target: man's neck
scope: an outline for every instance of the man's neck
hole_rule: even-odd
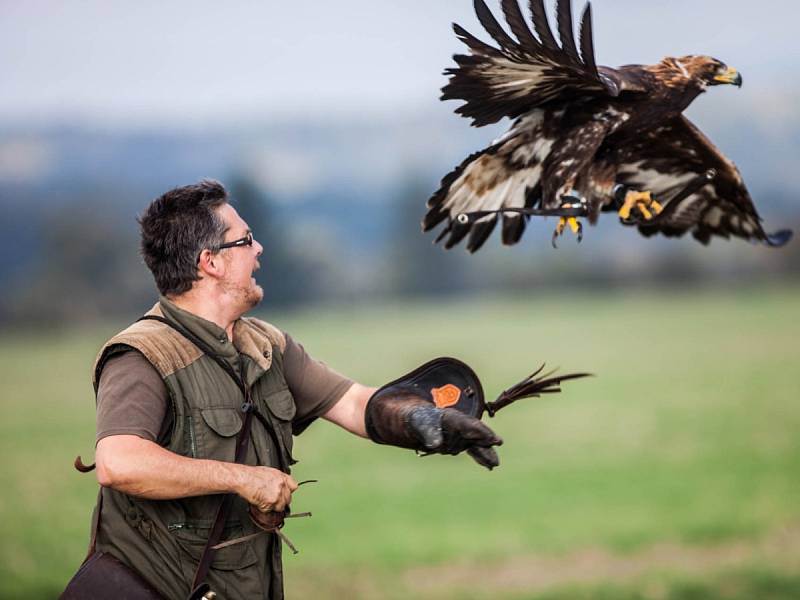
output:
[[[169,300],[179,308],[214,323],[226,331],[229,339],[233,341],[233,327],[236,320],[242,316],[241,310],[232,308],[228,298],[223,296],[211,298],[204,294],[197,293],[194,289],[178,296],[168,296]]]

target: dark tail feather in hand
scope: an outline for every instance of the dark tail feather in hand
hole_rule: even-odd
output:
[[[486,404],[486,408],[490,417],[506,406],[520,399],[530,397],[538,397],[542,394],[561,392],[560,385],[562,381],[581,378],[594,375],[587,373],[576,373],[561,375],[554,375],[557,368],[540,375],[544,369],[544,364],[536,370],[536,371],[520,382],[502,392],[495,401]]]

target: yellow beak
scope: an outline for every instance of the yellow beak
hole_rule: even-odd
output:
[[[736,69],[729,67],[724,74],[715,76],[714,81],[724,84],[730,84],[735,85],[738,87],[742,87],[742,78]]]

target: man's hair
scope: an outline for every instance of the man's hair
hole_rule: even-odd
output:
[[[200,279],[197,272],[198,258],[202,249],[212,249],[224,243],[225,225],[214,210],[227,202],[227,193],[222,184],[216,181],[204,179],[198,183],[172,189],[154,200],[138,219],[141,236],[141,253],[154,278],[159,291],[164,295],[179,295],[191,289],[193,282]]]

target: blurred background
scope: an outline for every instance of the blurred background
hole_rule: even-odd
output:
[[[491,398],[544,361],[599,376],[569,385],[562,396],[509,408],[493,424],[505,440],[501,468],[489,475],[462,458],[425,458],[351,439],[327,425],[316,425],[298,440],[299,475],[318,476],[323,482],[302,499],[316,517],[287,531],[303,553],[286,559],[288,597],[551,598],[788,598],[800,596],[800,386],[793,376],[800,364],[800,245],[795,241],[776,251],[737,241],[646,240],[607,216],[577,244],[566,235],[557,251],[549,246],[554,221],[532,223],[519,245],[506,249],[494,235],[477,255],[443,250],[418,228],[427,199],[454,165],[501,134],[509,123],[477,130],[452,112],[458,103],[437,100],[447,66],[462,48],[449,27],[455,21],[486,40],[469,0],[341,0],[337,3],[238,2],[0,2],[0,369],[0,484],[0,598],[53,598],[83,558],[96,482],[70,470],[73,454],[92,455],[94,415],[89,370],[101,342],[152,306],[157,294],[138,253],[136,215],[165,190],[209,177],[222,181],[265,249],[259,280],[266,294],[258,315],[289,331],[316,356],[365,383],[379,384],[440,353],[458,356],[476,367]],[[712,54],[741,71],[744,87],[711,89],[687,113],[741,170],[767,229],[800,228],[800,68],[796,27],[800,11],[795,2],[594,0],[595,51],[600,64],[651,63],[666,55]]]

